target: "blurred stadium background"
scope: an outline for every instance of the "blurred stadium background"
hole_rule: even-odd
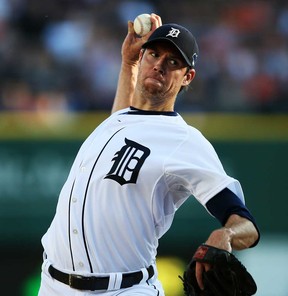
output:
[[[12,296],[36,296],[39,285],[42,251],[40,240],[50,223],[54,213],[58,195],[78,148],[86,137],[109,113],[114,96],[121,59],[120,50],[127,28],[127,20],[133,20],[138,14],[154,12],[161,15],[163,22],[177,22],[190,28],[198,40],[200,51],[196,77],[190,90],[180,96],[176,108],[191,124],[200,129],[215,147],[227,171],[240,180],[243,186],[248,206],[256,217],[262,232],[262,239],[257,248],[238,253],[259,284],[257,296],[288,296],[287,271],[288,261],[287,249],[288,239],[287,203],[288,181],[287,173],[288,161],[288,2],[278,0],[263,1],[183,0],[175,1],[57,0],[42,1],[36,0],[0,0],[0,220],[0,249],[1,253],[0,294]],[[159,255],[159,272],[168,296],[182,296],[181,282],[178,278],[198,244],[204,241],[211,230],[219,225],[191,198],[177,213],[174,225],[160,242]]]

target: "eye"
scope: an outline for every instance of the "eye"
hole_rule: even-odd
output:
[[[169,64],[172,66],[178,66],[179,64],[179,62],[175,59],[169,59]]]

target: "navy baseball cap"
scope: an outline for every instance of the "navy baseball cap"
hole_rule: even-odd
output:
[[[162,40],[170,42],[177,48],[187,63],[190,67],[194,67],[199,53],[199,49],[195,38],[190,31],[186,28],[182,26],[177,24],[172,23],[170,24],[165,24],[157,28],[152,34],[149,38],[146,43],[143,44],[142,48],[146,48],[154,42]]]

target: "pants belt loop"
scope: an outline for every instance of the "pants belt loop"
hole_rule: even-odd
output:
[[[122,281],[122,273],[114,273],[110,274],[109,282],[107,291],[116,290],[120,289]]]
[[[143,277],[141,281],[140,280],[140,284],[144,283],[148,280],[149,276],[148,271],[146,268],[142,268],[141,271],[143,275]]]

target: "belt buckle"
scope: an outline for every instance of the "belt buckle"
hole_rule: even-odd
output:
[[[74,274],[69,274],[68,283],[71,288],[78,288],[75,285],[75,280],[85,280],[85,278],[83,276]]]

